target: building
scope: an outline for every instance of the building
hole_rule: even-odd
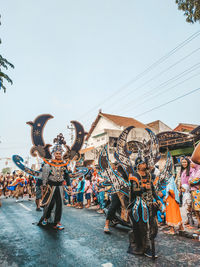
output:
[[[160,150],[161,152],[165,152],[170,151],[171,155],[175,157],[181,156],[182,155],[186,155],[190,156],[192,154],[196,144],[200,141],[200,126],[195,125],[191,124],[185,124],[181,123],[172,131],[168,131],[157,134],[157,137],[159,142]]]
[[[155,134],[158,134],[162,132],[168,131],[172,131],[172,129],[167,125],[161,121],[159,120],[157,120],[153,122],[147,124],[147,126],[153,130]]]
[[[190,124],[186,123],[188,124],[184,123],[179,123],[178,126],[172,131],[181,132],[190,132],[196,128],[198,127],[198,125]]]
[[[116,142],[120,134],[123,130],[129,126],[133,126],[136,128],[146,128],[146,125],[132,118],[115,115],[99,112],[99,113],[92,125],[90,129],[86,138],[86,148],[81,150],[80,153],[84,155],[85,162],[89,164],[93,163],[96,164],[98,163],[99,154],[105,144],[108,144],[109,159],[114,162],[114,151],[116,146]],[[131,137],[131,131],[130,133],[130,139]]]

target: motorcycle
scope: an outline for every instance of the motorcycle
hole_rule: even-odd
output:
[[[131,225],[130,220],[129,220],[127,215],[127,211],[125,207],[122,208],[122,204],[121,207],[116,210],[114,217],[110,222],[110,226],[112,227],[116,227],[119,224],[123,226],[127,227],[131,229]],[[103,208],[105,216],[107,216],[108,211],[111,203],[111,196],[109,196],[109,198],[105,203],[104,210]]]

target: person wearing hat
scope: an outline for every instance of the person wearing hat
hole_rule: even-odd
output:
[[[146,161],[139,157],[135,160],[136,171],[133,175],[129,177],[130,185],[130,219],[132,223],[132,235],[134,235],[134,239],[130,234],[129,239],[130,244],[127,252],[131,254],[144,255],[151,258],[154,257],[158,257],[152,251],[151,244],[150,240],[152,240],[156,237],[157,233],[157,224],[156,217],[157,211],[156,206],[161,204],[156,194],[155,189],[153,183],[154,178],[149,169]],[[134,249],[132,240],[134,240],[137,248]]]

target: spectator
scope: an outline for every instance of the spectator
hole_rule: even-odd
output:
[[[191,175],[194,170],[190,165],[191,165],[191,163],[189,159],[185,157],[185,158],[182,159],[181,164],[181,187],[184,183],[185,184],[189,185],[189,182],[188,181]]]
[[[100,208],[97,212],[101,214],[104,213],[104,199],[105,193],[104,184],[103,186],[104,179],[100,178],[99,178],[97,183],[98,191],[98,198],[99,206]]]
[[[189,179],[189,183],[191,187],[192,199],[192,207],[195,213],[198,223],[198,228],[200,228],[200,166],[196,164],[193,164],[194,169],[190,178]]]
[[[183,208],[185,213],[187,217],[187,221],[184,224],[187,226],[192,225],[190,226],[194,225],[194,222],[192,216],[192,201],[191,196],[190,189],[189,185],[185,184],[182,185],[183,199]]]
[[[83,177],[82,175],[79,179],[79,182],[77,188],[77,194],[78,192],[77,196],[77,200],[78,204],[77,207],[78,209],[82,209],[83,207],[83,195],[85,187],[85,180],[84,182]]]
[[[179,230],[183,230],[182,222],[182,218],[180,213],[179,202],[179,192],[176,186],[174,179],[172,176],[166,188],[166,198],[165,196],[166,202],[166,224],[170,226],[170,230],[167,232],[165,233],[174,234],[175,234],[175,228],[179,226]]]
[[[92,189],[92,185],[90,180],[90,176],[87,175],[86,177],[85,186],[85,198],[87,201],[87,206],[86,204],[85,208],[89,208],[91,204],[91,199]]]

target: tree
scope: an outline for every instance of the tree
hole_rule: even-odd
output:
[[[200,0],[176,0],[177,6],[178,4],[178,9],[184,11],[184,15],[187,17],[186,20],[187,22],[192,23],[199,21],[200,23]]]
[[[5,167],[7,168],[3,168],[2,171],[3,174],[10,173],[11,173],[11,168],[9,167]]]
[[[4,80],[5,80],[10,83],[13,84],[13,83],[9,76],[2,71],[2,68],[7,69],[8,69],[8,67],[14,68],[14,65],[11,63],[5,58],[0,54],[0,89],[2,88],[4,90],[4,94],[6,92],[6,88],[4,84]],[[0,40],[0,45],[1,43],[1,38]],[[1,26],[1,22],[0,20],[0,24]],[[0,17],[1,19],[1,14]]]

